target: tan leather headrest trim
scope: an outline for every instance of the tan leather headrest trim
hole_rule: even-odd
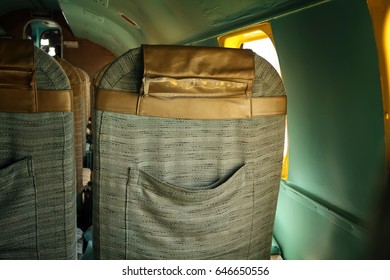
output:
[[[285,115],[287,111],[287,100],[286,96],[263,97],[251,97],[210,98],[161,98],[149,95],[139,95],[135,93],[105,89],[99,89],[97,93],[95,104],[96,110],[147,116],[187,119],[212,120],[227,119],[240,119],[261,116]]]
[[[8,85],[16,86],[20,88],[30,88],[33,81],[34,59],[34,48],[33,44],[31,40],[0,39],[0,86],[5,87]]]
[[[15,70],[24,71],[31,71],[34,67],[34,49],[32,40],[8,39],[0,39],[0,54],[1,52],[0,61],[0,67],[3,69]]]
[[[34,78],[34,48],[32,40],[0,39],[0,70],[0,112],[23,113],[58,112],[72,112],[72,91],[68,90],[37,90]]]
[[[49,90],[40,90],[36,91],[33,89],[18,89],[0,88],[0,112],[21,113],[31,113],[54,112],[72,112],[72,90],[57,90],[53,91]]]
[[[131,93],[124,91],[120,91],[105,89],[98,88],[95,97],[95,108],[96,110],[113,112],[118,113],[133,114],[137,114],[138,94],[136,93]]]
[[[98,89],[95,104],[97,110],[148,116],[185,119],[214,120],[242,119],[260,116],[282,115],[286,114],[287,104],[286,96],[264,97],[252,97],[252,91],[254,76],[254,56],[252,51],[248,50],[227,49],[221,48],[154,45],[143,45],[144,58],[144,68],[143,87],[140,93],[130,93],[116,90]]]
[[[283,95],[283,96],[258,97],[256,97],[251,99],[252,103],[251,105],[252,111],[252,116],[263,116],[282,115],[286,115],[287,113],[287,96]]]
[[[59,91],[59,90],[54,91],[44,90],[38,90],[37,95],[37,112],[72,112],[72,90],[63,90]]]
[[[26,88],[30,88],[32,86],[33,80],[33,72],[24,71],[6,70],[0,69],[0,86],[3,87],[8,87],[8,85],[12,85],[12,87]]]
[[[240,83],[246,85],[244,94],[249,96],[252,90],[254,77],[254,58],[252,50],[242,50],[225,48],[209,47],[197,47],[165,45],[143,45],[144,73],[144,79],[146,83],[151,79],[162,77],[166,77],[179,80],[184,79],[194,79],[206,81],[211,80],[227,81]],[[149,94],[150,90],[144,87],[144,94]],[[232,89],[226,87],[225,92],[228,92]],[[209,87],[208,92],[212,93],[212,89]]]

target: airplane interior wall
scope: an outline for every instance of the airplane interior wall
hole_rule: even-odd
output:
[[[335,0],[282,16],[271,20],[277,50],[288,97],[289,174],[287,183],[282,181],[274,230],[274,234],[282,249],[284,259],[360,259],[371,258],[370,245],[370,233],[380,193],[384,183],[385,152],[382,98],[377,52],[371,20],[366,1],[357,1]]]

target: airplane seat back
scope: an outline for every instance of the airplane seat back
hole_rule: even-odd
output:
[[[69,78],[73,94],[74,127],[75,146],[76,156],[76,171],[77,193],[80,193],[83,189],[83,165],[85,145],[86,143],[85,139],[86,125],[84,127],[85,111],[84,86],[82,81],[77,70],[71,63],[64,59],[56,57],[57,62],[61,65],[68,77]]]
[[[0,187],[0,259],[76,259],[76,221],[75,198],[75,168],[73,126],[72,97],[68,78],[56,61],[43,51],[34,47],[32,41],[28,40],[0,39],[0,46]]]
[[[83,97],[83,117],[84,115],[83,124],[83,134],[85,138],[87,125],[90,117],[90,109],[91,105],[90,96],[90,80],[88,74],[83,70],[81,68],[75,67],[75,68],[78,73],[81,80],[81,86]],[[83,156],[85,156],[85,145],[83,145]]]
[[[95,258],[102,259],[270,259],[272,233],[282,165],[285,127],[286,99],[285,92],[281,78],[269,63],[249,50],[179,46],[145,46],[131,50],[120,57],[107,68],[100,81],[95,101],[94,192],[93,242]]]

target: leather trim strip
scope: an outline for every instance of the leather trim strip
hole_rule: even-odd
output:
[[[287,110],[287,96],[261,97],[252,98],[244,96],[240,97],[207,98],[164,98],[148,95],[142,95],[138,98],[138,94],[121,91],[106,89],[98,89],[95,105],[95,110],[138,115],[147,116],[186,119],[213,120],[221,119],[241,119],[262,116],[285,115]]]
[[[0,112],[12,112],[27,113],[31,113],[36,111],[36,100],[33,88],[27,89],[4,88],[0,88]]]
[[[72,91],[68,90],[57,91],[39,90],[37,93],[33,88],[29,89],[0,88],[0,112],[21,113],[31,113],[54,112],[72,112]]]
[[[113,112],[118,113],[137,114],[137,107],[138,93],[131,93],[123,91],[112,90],[106,89],[97,89],[95,97],[95,108],[96,110]]]
[[[34,62],[34,48],[33,44],[31,40],[7,39],[0,39],[0,86],[4,88],[16,87],[23,89],[30,89],[33,80]]]
[[[251,117],[250,98],[185,98],[163,99],[150,96],[142,96],[139,101],[138,115],[153,116],[168,118],[191,119],[209,120],[222,119],[239,119]]]
[[[282,115],[286,115],[287,113],[287,96],[283,95],[283,96],[260,97],[258,97],[252,98],[252,116],[263,116]]]
[[[31,72],[34,68],[34,48],[32,40],[8,39],[0,39],[0,64],[2,69],[9,70],[14,70],[27,72]]]
[[[33,72],[12,70],[6,70],[0,69],[0,85],[4,86],[11,85],[14,87],[19,87],[26,88],[30,87],[33,77]]]
[[[72,90],[58,90],[54,91],[46,90],[38,90],[37,95],[37,106],[38,104],[37,112],[72,112]]]
[[[68,90],[37,90],[34,77],[34,47],[31,40],[5,39],[0,39],[0,53],[5,55],[0,56],[0,112],[25,113],[58,112],[72,112],[72,91]]]

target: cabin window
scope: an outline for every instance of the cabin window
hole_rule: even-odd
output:
[[[233,48],[239,48],[250,49],[260,56],[264,58],[275,68],[277,72],[281,75],[281,72],[278,57],[273,39],[271,27],[270,23],[262,23],[260,24],[256,24],[247,28],[238,30],[228,34],[218,37],[218,41],[220,46]],[[283,160],[282,179],[287,181],[288,173],[288,141],[287,126],[286,124],[285,138],[284,155]]]

